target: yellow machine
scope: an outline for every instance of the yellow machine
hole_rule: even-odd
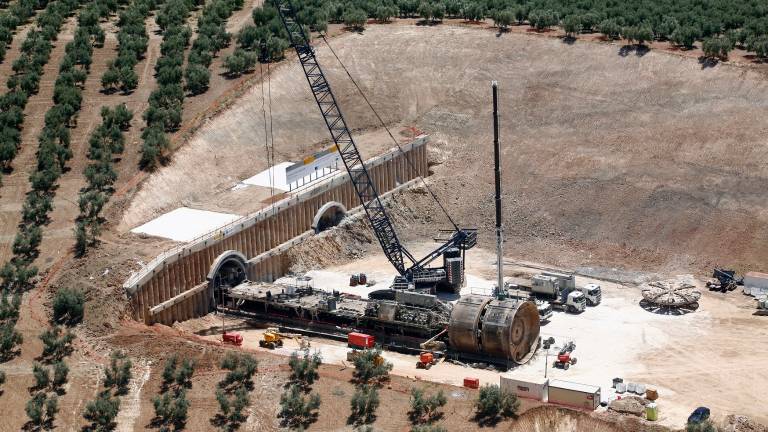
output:
[[[278,328],[267,328],[263,335],[262,339],[259,342],[260,347],[265,348],[274,349],[283,346],[284,339],[296,339],[301,349],[306,349],[310,346],[309,341],[304,340],[301,336],[295,335],[291,335],[280,333]]]
[[[267,329],[267,331],[263,334],[263,338],[259,342],[260,347],[272,349],[283,346],[283,336],[276,332],[272,331],[274,329]]]

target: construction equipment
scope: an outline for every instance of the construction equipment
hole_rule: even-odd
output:
[[[262,339],[259,342],[259,346],[263,348],[275,349],[275,348],[283,346],[283,336],[274,328],[268,328],[263,335]]]
[[[460,251],[462,255],[477,244],[477,230],[460,228],[446,215],[454,227],[446,235],[439,247],[421,259],[415,258],[401,243],[376,189],[374,182],[361,156],[321,67],[318,62],[305,30],[297,21],[295,9],[289,0],[276,0],[274,3],[287,33],[290,44],[295,50],[319,109],[338,151],[367,217],[384,253],[399,274],[393,284],[393,288],[412,288],[433,291],[439,286],[448,286],[457,293],[457,289],[453,281],[458,275],[452,275],[449,281],[446,267],[428,267],[431,263],[445,254]],[[409,166],[411,161],[407,159]]]
[[[572,355],[572,354],[576,347],[574,342],[570,341],[564,345],[559,352],[555,361],[554,362],[553,367],[560,368],[567,370],[569,369],[570,365],[575,365],[577,362],[577,358]]]
[[[222,335],[222,339],[223,343],[237,346],[241,346],[243,342],[243,336],[238,333],[228,333],[225,331]]]
[[[304,349],[309,347],[309,342],[304,340],[300,335],[292,334],[285,334],[280,332],[278,328],[274,327],[271,327],[266,329],[259,343],[260,347],[265,348],[274,349],[283,346],[285,339],[295,339],[301,348]]]
[[[431,366],[437,364],[437,359],[432,352],[420,352],[419,359],[416,364],[416,367],[420,369],[425,369],[427,370],[431,368]]]
[[[729,270],[720,268],[713,269],[712,279],[705,284],[710,291],[717,291],[724,292],[733,291],[738,286],[743,284],[743,278],[737,278],[735,270]]]

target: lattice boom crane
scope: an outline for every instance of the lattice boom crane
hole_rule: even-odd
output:
[[[476,244],[476,230],[455,227],[438,248],[423,258],[417,260],[401,243],[350,132],[328,82],[319,64],[304,28],[296,21],[295,10],[288,0],[273,0],[281,20],[288,34],[290,44],[295,49],[311,90],[333,140],[337,147],[344,165],[376,236],[386,256],[401,276],[398,280],[402,283],[409,283],[435,286],[446,279],[446,268],[428,268],[428,264],[447,253],[463,252]],[[463,261],[460,266],[463,280]]]

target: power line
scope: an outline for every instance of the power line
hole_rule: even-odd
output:
[[[340,59],[328,42],[324,34],[321,33],[320,35],[324,42],[340,65],[366,103],[374,114],[393,142],[398,149],[404,156],[410,169],[422,182],[428,192],[457,232],[459,228],[425,180],[418,172],[413,165],[409,156],[404,152],[388,127],[362,90],[345,65]]]

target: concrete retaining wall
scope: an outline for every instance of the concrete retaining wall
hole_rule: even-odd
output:
[[[348,209],[358,209],[360,203],[347,174],[342,172],[299,191],[272,205],[192,241],[163,253],[131,277],[124,285],[132,306],[134,318],[147,323],[157,322],[167,324],[203,315],[210,310],[210,292],[201,285],[207,284],[207,276],[216,258],[224,252],[232,250],[242,253],[248,260],[247,271],[249,279],[271,281],[284,274],[287,268],[284,250],[312,233],[312,224],[318,210],[329,202],[335,201],[342,204]],[[412,142],[386,154],[367,161],[366,165],[380,194],[399,189],[419,176],[426,176],[428,172],[426,146],[429,136],[421,136]],[[269,252],[282,244],[281,250]],[[189,290],[194,290],[194,294],[183,294]],[[414,167],[410,169],[406,156]]]

